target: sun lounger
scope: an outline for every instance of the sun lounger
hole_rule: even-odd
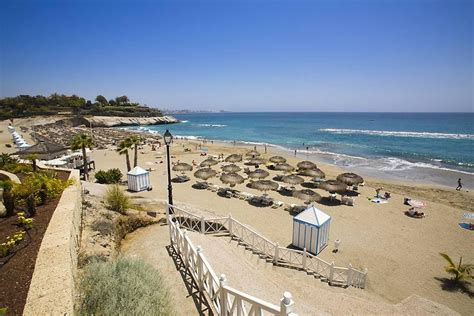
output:
[[[275,209],[280,207],[284,205],[285,204],[281,201],[274,201],[273,206],[272,204],[272,208],[276,208]]]
[[[354,199],[349,197],[344,197],[341,199],[341,203],[345,205],[352,206],[354,205]]]

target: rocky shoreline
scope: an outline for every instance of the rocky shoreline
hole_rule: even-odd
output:
[[[108,127],[127,126],[146,125],[169,124],[177,123],[180,121],[175,118],[171,116],[151,117],[127,117],[105,116],[93,116],[91,117],[83,117],[84,123],[87,127]]]

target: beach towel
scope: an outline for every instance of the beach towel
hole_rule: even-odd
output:
[[[474,231],[474,226],[471,225],[473,224],[465,223],[459,223],[459,226],[465,229],[471,230]]]
[[[422,208],[426,206],[426,203],[425,203],[421,201],[415,200],[411,200],[411,199],[407,201],[408,204],[413,207],[418,208]]]
[[[378,198],[372,198],[371,200],[370,198],[371,202],[379,204],[383,204],[388,203],[388,201],[384,199]]]
[[[470,219],[474,220],[474,213],[464,213],[464,216],[463,217],[467,219]]]

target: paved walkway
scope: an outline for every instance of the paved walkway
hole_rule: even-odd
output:
[[[296,312],[301,315],[383,314],[426,315],[432,314],[443,315],[452,315],[457,313],[441,305],[415,296],[410,297],[401,303],[396,305],[388,303],[381,298],[363,290],[350,287],[345,289],[331,286],[300,271],[282,267],[277,267],[253,254],[228,237],[220,237],[189,232],[192,241],[195,246],[201,246],[205,255],[217,274],[226,274],[230,286],[248,293],[278,305],[283,292],[288,291],[292,293],[296,304]],[[142,258],[161,271],[170,287],[177,303],[177,315],[192,315],[199,314],[197,306],[206,313],[198,297],[196,289],[192,287],[189,277],[180,266],[179,261],[166,247],[169,243],[168,226],[163,226],[154,225],[140,230],[129,235],[123,243],[122,252],[126,255],[137,256]]]

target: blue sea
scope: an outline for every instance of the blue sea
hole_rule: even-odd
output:
[[[199,113],[175,115],[183,123],[168,125],[129,127],[134,129],[164,132],[167,128],[176,137],[200,138],[234,142],[244,142],[258,145],[269,144],[294,152],[303,157],[332,163],[357,170],[368,175],[378,175],[382,173],[396,177],[413,178],[422,182],[432,182],[448,185],[454,185],[457,179],[446,179],[446,172],[455,172],[449,176],[465,178],[469,187],[473,186],[474,168],[474,113],[300,113]]]

